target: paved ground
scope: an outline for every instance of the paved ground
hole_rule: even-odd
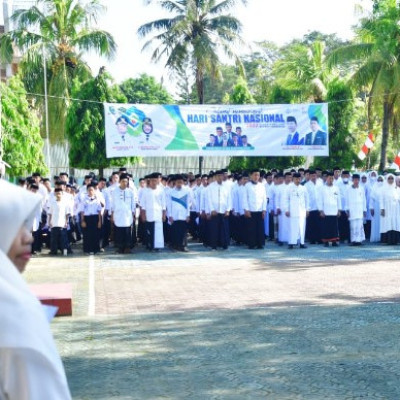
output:
[[[357,248],[343,246],[337,249],[312,246],[305,250],[288,250],[269,243],[264,251],[232,248],[224,252],[205,251],[201,245],[191,245],[191,252],[186,254],[166,252],[156,254],[140,251],[128,256],[117,256],[106,253],[99,257],[39,257],[33,260],[26,275],[29,282],[72,282],[74,286],[74,317],[55,319],[52,325],[66,368],[74,399],[384,399],[400,399],[400,355],[400,275],[399,248],[376,245]]]

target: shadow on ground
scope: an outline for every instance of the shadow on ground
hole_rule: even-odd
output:
[[[398,339],[400,335],[400,304],[367,304],[355,306],[333,307],[299,307],[270,309],[223,310],[203,312],[168,313],[92,319],[59,319],[52,324],[62,354],[74,399],[280,399],[375,399],[400,399],[400,347]]]

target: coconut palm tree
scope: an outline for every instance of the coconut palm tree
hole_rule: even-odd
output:
[[[273,72],[277,78],[277,83],[293,92],[299,101],[324,102],[327,92],[327,86],[332,77],[326,62],[324,42],[318,40],[308,45],[296,42],[288,46],[284,49],[281,59],[277,60]]]
[[[379,107],[382,120],[382,139],[379,169],[384,170],[386,166],[388,146],[391,126],[393,125],[395,108],[399,106],[400,68],[400,10],[396,0],[384,0],[376,3],[372,15],[363,18],[357,31],[356,43],[334,50],[329,58],[329,64],[333,66],[347,64],[353,71],[350,77],[350,83],[363,92],[367,92],[368,104],[368,116],[370,128],[372,127],[372,116]]]
[[[161,7],[175,15],[171,17],[157,20],[144,24],[138,30],[139,37],[145,37],[151,34],[156,34],[144,44],[143,49],[155,46],[151,59],[156,62],[166,57],[166,66],[170,71],[175,72],[186,62],[190,62],[193,67],[199,103],[204,104],[204,77],[207,72],[214,78],[219,76],[221,64],[219,58],[220,52],[235,60],[237,65],[243,70],[240,60],[234,49],[235,44],[244,44],[240,36],[241,30],[241,24],[238,19],[225,13],[240,2],[246,3],[246,0],[158,0]]]
[[[112,57],[116,49],[116,45],[111,35],[104,31],[90,28],[103,8],[98,0],[38,0],[36,4],[28,9],[17,10],[11,17],[15,29],[5,34],[0,37],[0,59],[4,62],[10,62],[16,47],[22,55],[20,66],[20,72],[28,92],[34,94],[34,104],[43,105],[44,83],[44,59],[46,67],[49,102],[49,116],[51,139],[55,140],[62,139],[64,135],[65,120],[68,107],[72,80],[76,77],[84,78],[90,75],[90,69],[82,59],[82,52],[93,51],[102,56]]]

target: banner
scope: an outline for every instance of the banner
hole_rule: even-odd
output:
[[[329,156],[328,116],[328,107],[327,103],[309,104],[269,105],[180,105],[112,104],[104,103],[105,116],[106,152],[108,158],[131,156],[290,156]]]

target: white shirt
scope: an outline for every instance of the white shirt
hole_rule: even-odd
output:
[[[317,197],[317,189],[320,188],[324,187],[326,185],[320,186],[318,187],[316,183],[315,184],[310,180],[303,186],[307,189],[309,198],[309,202],[310,210],[313,211],[318,210]]]
[[[65,228],[67,221],[67,217],[71,212],[69,205],[63,198],[58,202],[55,198],[52,200],[50,200],[49,209],[49,215],[51,215],[51,227],[56,227]]]
[[[229,185],[221,184],[216,183],[218,182],[214,182],[208,186],[207,193],[207,200],[209,213],[215,211],[220,214],[224,214],[232,209],[232,202],[231,191]]]
[[[167,212],[168,216],[173,218],[173,220],[182,221],[186,220],[190,215],[190,205],[191,189],[185,187],[180,188],[182,189],[173,188],[169,193],[167,201]]]
[[[317,198],[318,208],[319,211],[323,211],[326,216],[334,216],[338,214],[338,212],[341,208],[341,201],[340,192],[338,186],[334,185],[330,186],[325,185],[318,188]]]
[[[346,199],[346,210],[350,212],[349,220],[363,219],[363,213],[367,211],[366,204],[366,198],[364,188],[361,187],[355,188],[351,185],[348,189]]]
[[[261,212],[266,210],[266,198],[267,198],[265,185],[260,182],[254,183],[250,181],[244,186],[245,190],[243,194],[243,206],[244,210],[252,212]]]
[[[135,212],[135,205],[133,192],[128,188],[123,190],[119,187],[111,191],[111,209],[113,216],[115,226],[120,227],[128,227],[132,225],[133,221],[133,216]]]
[[[285,192],[285,195],[283,199],[283,212],[290,212],[290,218],[302,217],[306,217],[306,211],[309,211],[309,204],[308,191],[304,186],[291,183]]]
[[[146,222],[158,222],[162,221],[163,213],[166,209],[166,197],[165,193],[164,188],[157,187],[156,189],[146,188],[143,193],[141,201],[141,208],[146,211]]]
[[[81,204],[81,208],[80,212],[84,212],[84,216],[88,216],[97,215],[101,212],[102,208],[101,202],[99,198],[96,196],[92,198],[91,198],[87,195]]]

